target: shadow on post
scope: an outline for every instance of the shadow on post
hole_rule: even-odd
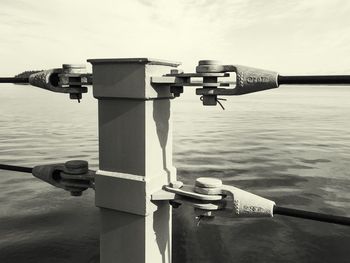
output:
[[[168,178],[168,182],[170,181],[171,177],[171,173],[169,169],[168,168],[167,157],[168,159],[166,148],[168,140],[169,127],[170,111],[170,100],[168,99],[162,99],[160,100],[153,100],[153,118],[156,124],[157,135],[162,149],[162,156],[163,168],[164,170],[167,174]]]
[[[163,169],[167,174],[167,182],[170,182],[171,178],[171,172],[169,168],[168,169],[169,162],[166,160],[172,156],[167,156],[167,147],[169,131],[170,107],[170,99],[162,99],[160,100],[153,100],[153,118],[155,122],[157,134],[162,151],[162,163]],[[157,211],[154,212],[154,217],[153,228],[155,232],[157,244],[159,248],[160,252],[162,256],[162,262],[165,263],[171,262],[171,233],[169,233],[169,219],[171,224],[170,214],[171,212],[168,202],[165,201],[159,204]],[[164,208],[168,210],[167,212],[164,212]]]

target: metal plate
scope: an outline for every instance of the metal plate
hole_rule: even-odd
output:
[[[180,195],[189,197],[200,200],[211,201],[216,201],[221,200],[225,197],[221,195],[208,195],[197,193],[194,191],[194,187],[192,186],[185,185],[179,189],[173,188],[169,186],[165,186],[165,188],[166,190]]]
[[[194,82],[183,82],[185,83],[181,83],[171,84],[171,86],[187,86],[204,87],[215,88],[220,86],[220,83],[210,83]]]
[[[181,73],[179,74],[167,74],[164,76],[172,76],[181,78],[182,77],[188,78],[189,77],[227,77],[231,75],[228,73]]]
[[[222,209],[223,208],[225,207],[225,202],[206,203],[201,203],[199,200],[197,201],[198,202],[187,199],[176,199],[176,202],[181,204],[190,205],[196,208],[203,210],[209,210],[209,211]]]
[[[208,195],[218,195],[222,194],[222,189],[220,187],[216,188],[206,188],[195,186],[194,189],[197,193]]]

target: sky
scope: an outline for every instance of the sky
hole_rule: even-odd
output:
[[[178,0],[174,1],[160,0],[47,0],[0,0],[0,76],[11,76],[26,70],[60,67],[64,63],[84,63],[91,58],[148,57],[182,62],[184,71],[194,71],[199,59],[215,59],[227,64],[238,64],[274,70],[284,74],[345,74],[350,72],[350,0],[307,0],[223,0],[219,1],[197,0]]]

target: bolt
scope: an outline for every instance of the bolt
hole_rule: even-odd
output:
[[[82,195],[82,191],[70,191],[72,197],[73,196],[81,196]]]
[[[79,104],[80,103],[80,99],[82,99],[82,93],[70,93],[70,99],[74,99],[78,100]]]
[[[83,174],[88,173],[88,162],[83,160],[70,160],[72,161],[67,161],[65,164],[65,168],[67,173],[72,174]]]
[[[182,187],[183,186],[183,182],[179,181],[172,181],[174,182],[170,182],[170,187],[175,188],[173,189],[178,189]]]
[[[183,94],[183,87],[179,86],[172,86],[170,87],[170,91],[174,96],[175,97],[179,97],[182,92]]]
[[[183,70],[181,69],[171,69],[170,72],[170,74],[182,74],[183,72]]]
[[[215,95],[209,95],[211,96],[204,95],[203,98],[203,105],[209,105],[216,106],[217,104],[217,96]],[[210,87],[211,90],[209,91],[214,92],[213,88],[215,87],[206,86],[207,83],[211,83],[210,84],[214,83],[218,83],[218,77],[203,77],[203,87],[204,89],[208,89],[208,87]],[[210,62],[214,63],[218,61],[209,61],[210,64]],[[208,63],[208,60],[205,60],[206,63]],[[198,62],[201,63],[201,62],[202,61]],[[211,63],[210,66],[212,65]],[[212,64],[215,65],[217,64]],[[200,65],[199,67],[201,67]]]
[[[197,67],[196,68],[196,72],[199,73],[214,73],[223,72],[225,71],[223,66],[220,61],[214,60],[200,60]]]
[[[200,60],[198,63],[199,66],[204,65],[220,65],[221,63],[220,61],[216,60]]]
[[[79,74],[86,73],[86,66],[83,64],[64,64],[62,65],[63,73],[66,74]]]
[[[217,104],[217,95],[203,95],[203,100],[202,98],[203,105],[210,106],[216,106]]]
[[[196,179],[195,184],[196,186],[204,188],[218,188],[222,186],[222,181],[220,179],[209,177],[200,177]]]

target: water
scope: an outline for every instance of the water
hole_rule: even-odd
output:
[[[229,99],[225,104],[227,110],[223,111],[218,107],[203,107],[196,97],[179,98],[174,103],[174,161],[178,171],[178,177],[185,182],[193,182],[198,176],[209,176],[220,177],[226,183],[245,189],[274,200],[280,205],[340,215],[349,216],[350,158],[350,90],[344,87],[328,88],[297,87],[273,90]],[[99,223],[98,210],[94,205],[94,193],[90,189],[80,198],[71,197],[67,193],[39,181],[28,174],[0,171],[0,262],[85,262],[98,262],[98,241]],[[350,228],[336,225],[278,216],[273,219],[227,220],[217,220],[208,225],[205,221],[198,226],[192,209],[184,206],[174,210],[174,223],[173,254],[174,262],[349,262]],[[0,163],[28,166],[46,163],[59,162],[75,158],[88,160],[92,169],[98,168],[97,143],[97,104],[90,94],[80,104],[70,101],[66,95],[50,93],[26,86],[11,86],[0,89]]]

